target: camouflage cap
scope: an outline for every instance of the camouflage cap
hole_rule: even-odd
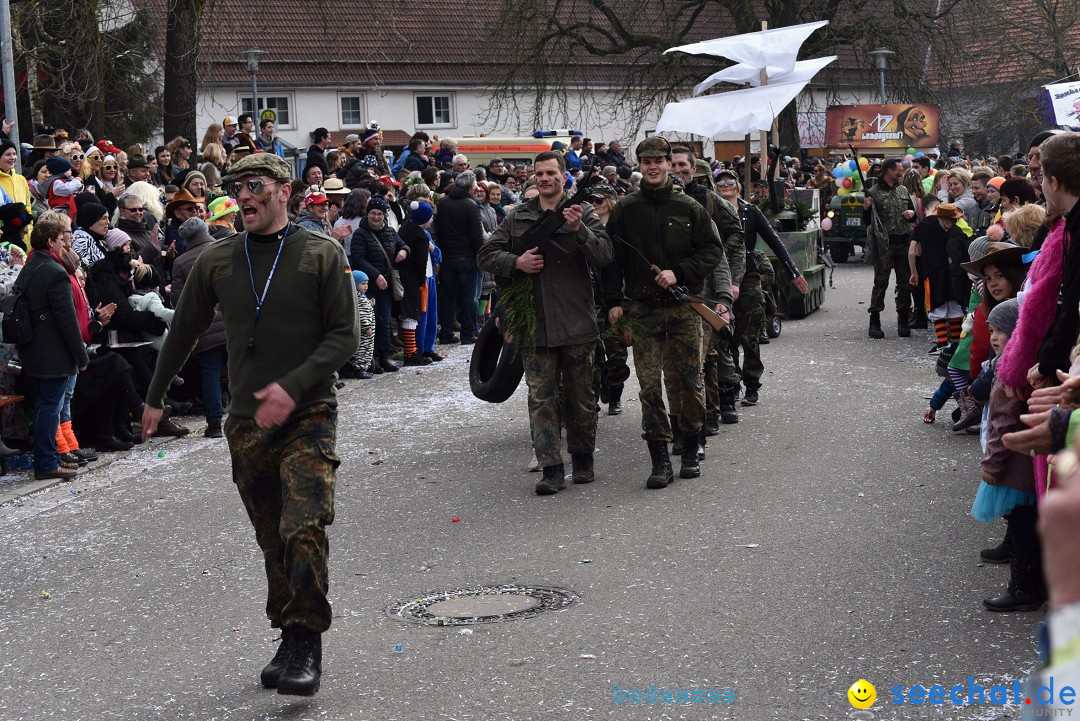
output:
[[[605,199],[618,200],[618,196],[616,190],[610,186],[605,184],[599,184],[589,187],[589,196]]]
[[[289,181],[292,177],[290,164],[282,158],[273,153],[256,153],[243,158],[231,166],[228,173],[222,179],[223,183],[231,182],[247,176],[264,176],[285,182]]]
[[[702,159],[695,159],[695,166],[694,177],[708,177],[712,175],[712,170],[708,162]]]
[[[655,135],[647,138],[637,145],[635,152],[636,158],[653,157],[662,157],[671,158],[671,147],[669,143],[665,138]]]

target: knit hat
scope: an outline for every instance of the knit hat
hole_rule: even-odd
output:
[[[1024,265],[1024,257],[1028,249],[1009,242],[988,242],[985,247],[984,252],[976,259],[969,262],[961,263],[960,267],[972,274],[979,277],[983,276],[983,268],[988,265]]]
[[[968,252],[971,263],[980,260],[987,252],[987,247],[991,241],[985,236],[980,236],[969,243]]]
[[[987,187],[992,187],[1000,193],[1001,186],[1006,180],[1006,178],[1001,176],[996,176],[985,182]]]
[[[373,210],[380,210],[384,213],[388,213],[388,205],[385,199],[379,195],[373,195],[368,201],[366,209],[366,212],[370,212]]]
[[[131,242],[131,237],[125,232],[116,228],[108,230],[104,237],[104,244],[108,250],[113,250],[121,248],[122,246]]]
[[[230,197],[222,196],[210,202],[208,209],[210,216],[207,222],[212,222],[232,213],[238,213],[239,207],[235,200]]]
[[[0,139],[0,156],[10,148],[16,148],[15,144],[7,138],[2,138],[4,139]]]
[[[361,140],[365,143],[371,139],[379,136],[379,131],[376,129],[366,129],[361,135]]]
[[[369,277],[363,271],[357,270],[353,270],[352,274],[354,286],[356,286],[363,282],[369,281]]]
[[[54,176],[61,175],[71,171],[72,167],[70,162],[66,159],[60,156],[54,155],[46,160],[46,166],[50,174]]]
[[[413,201],[410,205],[410,219],[417,225],[423,225],[430,221],[434,214],[434,209],[428,203],[419,201]]]
[[[204,236],[209,239],[213,240],[209,233],[208,227],[205,221],[197,217],[191,217],[183,222],[178,228],[178,232],[181,237],[190,244],[193,241]]]
[[[1008,335],[1012,335],[1018,322],[1019,306],[1019,301],[1015,298],[1011,298],[1001,302],[990,311],[987,318],[987,323]]]
[[[77,209],[75,221],[76,227],[81,228],[87,228],[108,214],[107,210],[104,206],[94,202],[90,202]]]
[[[367,167],[377,167],[378,163],[378,158],[374,155],[367,155],[360,159],[361,164]]]

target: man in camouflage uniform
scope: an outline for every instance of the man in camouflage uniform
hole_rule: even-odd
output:
[[[880,321],[880,314],[884,308],[890,273],[895,275],[895,303],[898,320],[898,336],[910,337],[909,318],[911,303],[911,287],[907,280],[910,274],[907,256],[913,226],[916,216],[914,203],[908,191],[900,182],[904,170],[900,158],[884,159],[877,183],[867,191],[864,201],[864,222],[870,226],[870,207],[874,207],[888,234],[888,250],[874,259],[874,280],[870,306],[869,338],[880,339],[884,337]]]
[[[334,521],[336,406],[336,371],[349,359],[360,341],[354,287],[340,243],[289,223],[287,205],[291,189],[289,164],[275,154],[261,153],[242,158],[222,180],[242,211],[246,232],[215,242],[201,255],[185,285],[149,389],[143,419],[143,438],[153,434],[159,421],[165,392],[220,306],[225,322],[231,403],[225,429],[232,458],[232,474],[263,554],[268,584],[266,611],[272,627],[282,629],[282,644],[261,675],[262,684],[284,694],[312,695],[318,690],[322,668],[321,635],[331,624],[328,584],[326,527]]]
[[[646,483],[647,488],[664,488],[674,479],[667,445],[672,439],[672,430],[663,399],[661,372],[666,354],[674,361],[674,378],[669,390],[678,395],[680,406],[679,427],[685,440],[679,477],[690,478],[699,476],[698,435],[705,421],[705,399],[701,377],[702,351],[702,326],[699,317],[688,303],[677,300],[670,289],[678,285],[697,295],[725,252],[718,232],[704,207],[685,194],[674,192],[668,173],[671,167],[671,147],[663,137],[653,136],[638,144],[636,153],[643,178],[640,189],[619,201],[606,228],[616,242],[613,262],[603,272],[604,296],[611,324],[622,318],[624,298],[629,298],[628,316],[633,322],[633,352],[640,389],[643,437],[647,441],[653,470]]]
[[[477,252],[477,262],[481,270],[520,282],[531,282],[536,316],[535,338],[519,338],[529,396],[529,407],[534,451],[544,474],[534,490],[539,495],[554,495],[566,485],[561,451],[560,404],[572,461],[572,480],[578,484],[592,482],[597,412],[593,380],[595,346],[599,336],[595,316],[590,268],[601,269],[612,260],[612,244],[591,205],[573,205],[561,211],[565,222],[546,242],[538,239],[529,248],[522,238],[547,210],[555,210],[564,202],[565,165],[563,155],[544,151],[533,160],[538,196],[514,207]],[[511,336],[515,329],[503,328]]]
[[[706,296],[723,301],[716,309],[726,319],[731,320],[729,311],[737,297],[735,292],[743,274],[745,261],[744,232],[741,220],[735,208],[711,189],[708,164],[696,159],[692,151],[684,146],[674,146],[672,150],[672,170],[683,181],[686,193],[704,207],[719,231],[725,250],[724,258],[717,266],[706,285]],[[740,381],[728,343],[718,344],[719,334],[702,318],[703,342],[703,380],[705,384],[707,413],[704,432],[709,435],[719,434],[719,421],[729,424],[739,422],[735,402],[735,393]],[[672,420],[674,438],[672,452],[681,453],[681,436],[676,432],[677,423]],[[670,413],[676,418],[679,414],[679,409],[673,402]],[[705,166],[705,175],[699,175],[698,162]],[[704,436],[700,436],[698,444],[704,446]]]

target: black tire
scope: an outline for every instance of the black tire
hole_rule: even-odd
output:
[[[842,264],[846,262],[852,253],[852,246],[845,244],[833,244],[830,249],[830,256],[835,264]]]
[[[470,384],[472,392],[479,399],[492,403],[500,403],[510,398],[518,387],[524,374],[523,363],[515,344],[505,344],[501,331],[495,325],[493,315],[488,320],[477,337],[473,350],[470,367]]]
[[[773,315],[769,320],[766,327],[766,333],[769,338],[774,339],[780,336],[782,329],[782,318],[778,315]]]

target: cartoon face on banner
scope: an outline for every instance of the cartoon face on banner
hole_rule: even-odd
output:
[[[930,148],[938,145],[939,106],[931,104],[889,104],[881,105],[831,106],[826,111],[826,147],[846,147],[850,145],[867,149],[881,149]]]

